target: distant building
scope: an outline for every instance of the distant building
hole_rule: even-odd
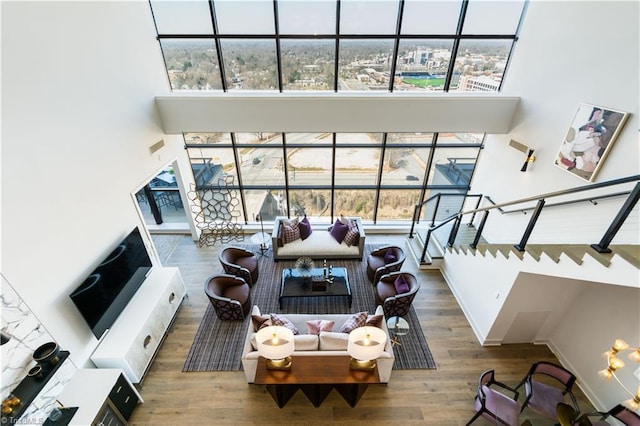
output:
[[[489,91],[493,92],[498,91],[500,82],[486,76],[482,75],[480,76],[461,76],[459,81],[458,90],[463,91]]]

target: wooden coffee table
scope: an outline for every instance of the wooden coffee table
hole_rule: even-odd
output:
[[[293,395],[300,389],[312,403],[315,407],[319,407],[326,398],[332,389],[336,389],[351,407],[355,407],[370,384],[381,384],[377,367],[371,371],[356,371],[349,368],[350,356],[293,356],[291,371],[266,370],[266,359],[260,357],[258,363],[254,384],[265,385],[267,390],[280,408],[284,407]]]
[[[332,283],[326,285],[325,290],[314,290],[312,284],[312,276],[323,276],[323,268],[315,268],[310,271],[311,276],[307,277],[303,277],[297,268],[284,268],[283,270],[279,298],[279,308],[282,309],[282,303],[284,298],[300,297],[318,297],[322,296],[339,297],[346,297],[350,308],[352,305],[352,295],[347,274],[347,269],[343,267],[336,267],[332,268]]]

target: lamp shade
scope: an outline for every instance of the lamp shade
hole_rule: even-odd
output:
[[[257,348],[259,355],[267,359],[272,360],[283,359],[291,355],[294,351],[294,336],[291,330],[282,326],[271,326],[260,329],[256,334]]]
[[[350,356],[355,359],[360,361],[373,360],[378,358],[384,351],[387,335],[383,330],[377,327],[361,327],[353,330],[349,334],[347,350]]]

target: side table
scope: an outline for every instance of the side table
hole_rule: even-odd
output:
[[[404,318],[397,316],[392,316],[387,321],[387,327],[391,335],[391,339],[392,345],[401,345],[398,337],[408,334],[410,328],[408,322]]]
[[[251,242],[259,245],[260,256],[266,256],[265,254],[269,249],[270,237],[268,233],[263,232],[259,232],[251,236]]]

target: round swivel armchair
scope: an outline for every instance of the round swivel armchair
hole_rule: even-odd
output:
[[[205,292],[214,308],[219,319],[224,320],[243,320],[249,312],[251,307],[250,288],[248,284],[240,277],[227,274],[220,274],[218,275],[213,275],[206,279],[204,287]]]
[[[374,285],[377,283],[381,276],[400,270],[406,258],[404,250],[396,246],[386,246],[377,249],[371,252],[367,259],[367,275],[369,279]]]
[[[258,279],[259,272],[258,265],[258,259],[254,253],[243,248],[231,246],[228,246],[220,250],[218,257],[221,264],[226,274],[234,275],[243,278],[249,286],[255,285]]]
[[[407,314],[420,287],[418,280],[413,274],[405,272],[394,272],[382,276],[375,286],[375,292],[376,304],[383,307],[385,317],[388,318],[395,316],[403,317]]]

